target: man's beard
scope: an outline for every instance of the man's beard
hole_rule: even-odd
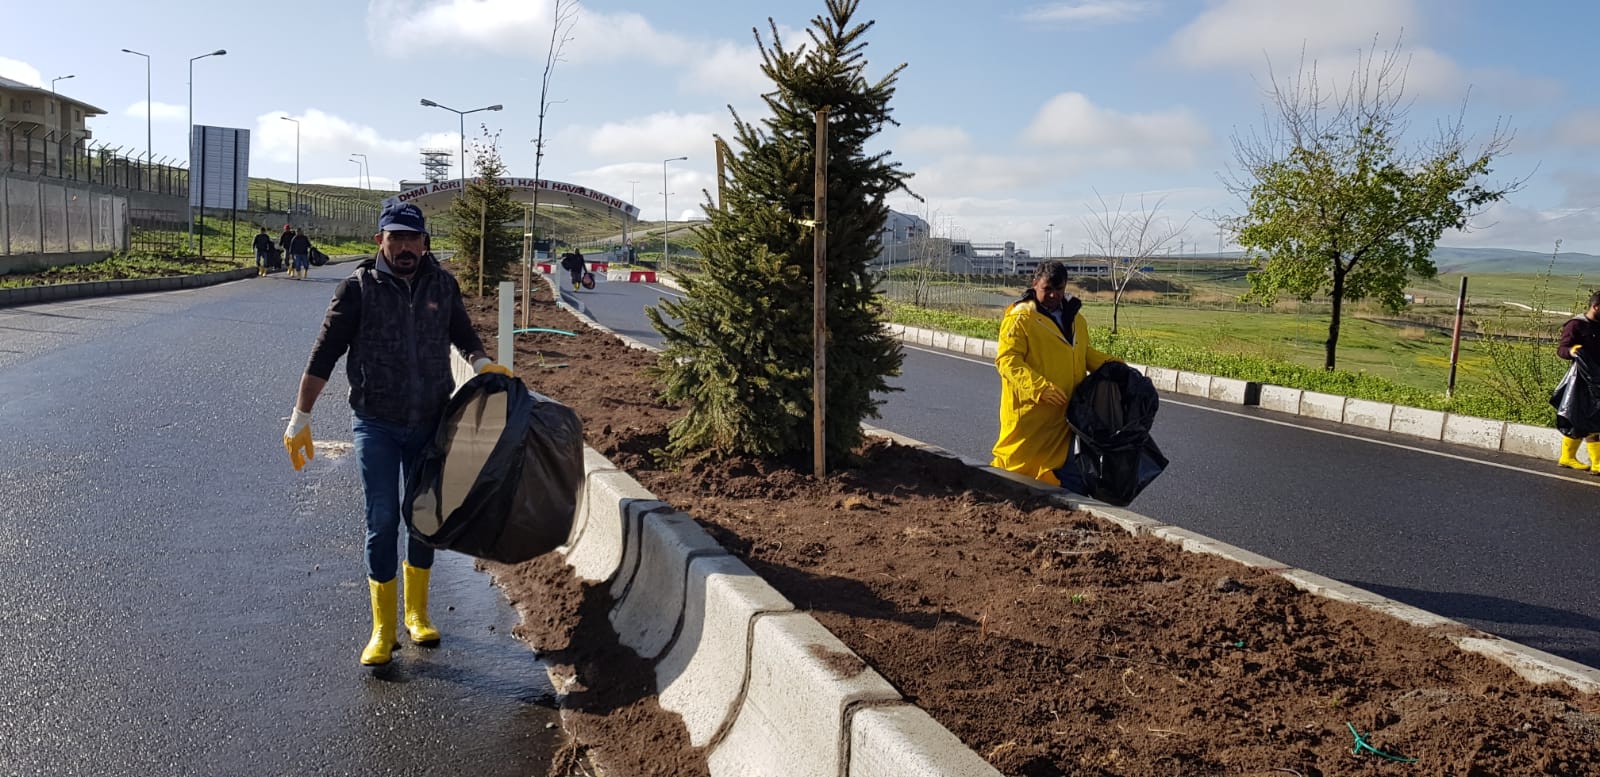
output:
[[[393,257],[390,262],[390,266],[397,276],[408,277],[416,271],[420,259],[419,255],[411,251],[407,250]]]

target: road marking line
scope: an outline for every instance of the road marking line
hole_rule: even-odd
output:
[[[1404,444],[1302,425],[1293,422],[1276,420],[1255,415],[1225,410],[1169,399],[1163,391],[1162,404],[1172,404],[1198,410],[1222,414],[1259,422],[1278,425],[1327,435],[1472,463],[1593,487],[1600,487],[1600,478],[1587,479],[1532,469]],[[979,360],[945,351],[901,343],[902,347],[981,365],[990,366],[993,362],[986,360]]]
[[[686,295],[683,294],[664,286],[659,286],[655,284],[643,284],[647,287],[657,291],[662,294],[679,298],[686,298]]]

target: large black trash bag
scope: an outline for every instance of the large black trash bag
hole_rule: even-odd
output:
[[[457,390],[443,412],[436,432],[408,477],[402,513],[411,534],[430,546],[506,563],[518,563],[546,553],[564,543],[570,531],[583,477],[582,425],[575,411],[554,400],[527,389],[520,379],[490,373],[476,376]]]
[[[1164,470],[1168,463],[1150,434],[1159,403],[1157,391],[1149,379],[1121,362],[1106,362],[1075,389],[1067,410],[1068,423],[1075,435],[1066,463],[1054,472],[1064,488],[1116,506],[1126,506]]]
[[[1600,376],[1586,349],[1581,349],[1574,356],[1571,367],[1553,392],[1550,402],[1557,412],[1556,427],[1561,434],[1570,438],[1581,438],[1591,434],[1600,433],[1600,388],[1595,379]]]

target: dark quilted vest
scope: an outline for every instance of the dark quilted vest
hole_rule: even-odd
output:
[[[350,347],[345,366],[351,389],[350,404],[359,413],[410,427],[433,423],[454,389],[454,379],[451,371],[449,326],[452,307],[460,296],[456,280],[427,259],[409,283],[376,269],[375,258],[363,261],[353,274],[361,293],[360,327]]]

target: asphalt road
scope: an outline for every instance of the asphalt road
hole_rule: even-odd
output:
[[[342,365],[313,413],[319,457],[301,474],[289,468],[280,435],[334,283],[350,265],[314,268],[307,282],[275,276],[195,290],[0,309],[0,607],[0,773],[23,775],[542,775],[559,735],[548,679],[533,653],[509,634],[518,617],[466,557],[442,552],[436,562],[433,615],[445,638],[437,650],[405,646],[390,667],[374,671],[357,665],[370,623],[363,569],[361,503]]]
[[[1172,464],[1130,509],[1592,666],[1600,664],[1600,477],[1559,471],[1551,463],[1294,418],[1260,410],[1165,394],[1153,435]],[[903,391],[888,394],[875,424],[970,457],[986,459],[997,431],[999,377],[990,361],[907,346],[902,376],[891,382]],[[663,286],[607,282],[576,296],[605,325],[649,344],[661,344],[642,308],[676,292]]]

